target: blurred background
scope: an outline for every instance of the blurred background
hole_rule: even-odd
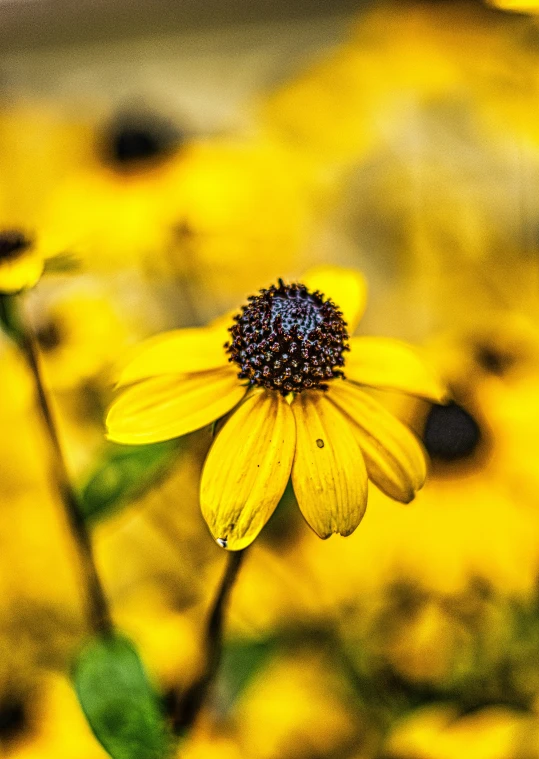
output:
[[[3,0],[0,4],[0,229],[22,229],[58,256],[24,305],[37,336],[69,466],[94,543],[97,564],[118,625],[135,642],[156,687],[172,702],[201,666],[202,627],[226,559],[207,531],[198,507],[198,481],[211,436],[207,429],[167,444],[132,448],[105,443],[103,415],[112,398],[115,367],[133,344],[164,329],[204,324],[278,278],[298,278],[309,265],[325,262],[357,267],[367,275],[371,294],[360,332],[395,336],[416,343],[448,383],[454,401],[444,408],[380,392],[380,398],[419,434],[431,458],[428,484],[409,507],[393,502],[372,487],[366,516],[354,536],[321,541],[305,526],[290,490],[249,553],[231,601],[223,663],[213,696],[177,755],[192,759],[454,759],[534,759],[539,751],[539,342],[539,3],[471,0],[332,1],[156,0],[147,3],[125,0]],[[67,675],[85,633],[76,557],[50,477],[50,458],[25,365],[6,336],[0,345],[0,755],[16,759],[103,759],[106,755],[86,724]]]

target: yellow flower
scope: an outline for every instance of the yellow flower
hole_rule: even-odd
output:
[[[133,266],[139,259],[150,264],[161,255],[167,238],[159,215],[163,179],[171,165],[175,148],[179,147],[180,136],[174,125],[150,114],[126,112],[102,123],[89,120],[79,127],[78,143],[69,146],[71,154],[78,150],[69,163],[60,151],[57,160],[64,158],[64,170],[48,185],[38,220],[41,232],[58,251],[64,251],[90,268],[112,268],[116,265]],[[34,144],[30,143],[29,148],[35,150]]]
[[[304,519],[322,539],[334,534],[349,535],[359,524],[366,508],[368,477],[390,497],[409,503],[426,478],[424,451],[412,433],[366,392],[363,386],[386,388],[438,400],[444,396],[442,386],[410,346],[395,340],[367,337],[348,338],[347,325],[353,330],[364,308],[366,289],[363,277],[351,271],[323,266],[308,273],[303,284],[279,284],[252,296],[227,331],[224,320],[207,328],[178,330],[152,339],[132,357],[120,376],[119,385],[128,386],[113,404],[107,418],[109,439],[126,444],[152,443],[183,435],[217,420],[237,407],[217,435],[202,472],[200,500],[203,514],[218,545],[237,551],[252,543],[277,506],[290,477]],[[342,310],[321,293],[332,293]]]
[[[429,347],[428,354],[451,391],[454,402],[445,406],[395,397],[398,415],[418,433],[430,456],[430,475],[427,485],[418,496],[412,509],[400,509],[381,493],[371,493],[371,510],[360,531],[341,546],[323,546],[328,572],[320,572],[321,555],[316,541],[305,535],[305,576],[315,575],[318,595],[344,606],[368,592],[375,592],[397,577],[435,593],[454,594],[466,588],[471,578],[480,577],[499,592],[526,595],[535,587],[539,568],[537,494],[539,486],[536,451],[537,428],[539,424],[539,336],[523,316],[506,310],[474,313],[474,324],[436,337]],[[336,572],[347,575],[347,583],[337,583]],[[365,574],[365,564],[372,568]]]
[[[126,320],[122,320],[112,304],[107,292],[89,282],[76,281],[71,288],[53,299],[35,320],[37,339],[45,366],[47,380],[55,391],[72,389],[92,380],[96,382],[114,364],[118,352],[129,343],[129,326]]]
[[[446,704],[435,704],[418,710],[398,722],[391,734],[385,747],[384,755],[406,759],[452,759],[465,756],[469,759],[503,759],[516,756],[536,756],[537,736],[537,717],[500,706],[486,707],[461,717],[456,708]]]
[[[9,755],[15,759],[70,759],[77,757],[88,759],[107,759],[108,755],[95,738],[79,706],[74,690],[66,677],[55,673],[44,673],[39,676],[33,708],[36,714],[30,714],[33,723],[29,727],[10,748]]]
[[[329,657],[319,654],[306,646],[290,653],[277,655],[267,667],[257,674],[237,704],[236,722],[238,729],[237,739],[243,755],[259,759],[275,759],[286,756],[292,759],[302,759],[309,756],[347,756],[350,746],[362,745],[365,731],[365,721],[357,704],[352,705],[346,690],[346,686]]]
[[[34,246],[31,240],[18,230],[10,229],[0,229],[0,293],[15,293],[33,287],[40,279],[44,266],[44,259],[40,250]]]
[[[536,0],[487,0],[487,3],[501,10],[510,11],[521,13],[539,13],[539,2]]]
[[[17,292],[34,286],[42,274],[44,260],[65,252],[64,240],[50,234],[44,228],[44,214],[51,195],[86,154],[89,141],[89,131],[85,124],[65,117],[55,109],[36,104],[19,103],[9,108],[0,108],[0,292],[7,293]]]
[[[435,100],[455,90],[459,75],[457,62],[452,54],[452,37],[445,29],[453,30],[458,21],[458,15],[444,9],[444,24],[440,23],[442,11],[438,6],[434,12],[417,3],[373,4],[368,12],[362,9],[347,40],[308,66],[269,95],[261,105],[261,122],[267,131],[304,156],[315,171],[315,177],[324,182],[330,177],[341,177],[343,171],[388,140],[410,112],[417,114],[418,103],[424,99]],[[462,44],[458,49],[458,61],[462,56]],[[468,30],[458,28],[462,35]]]
[[[68,250],[89,270],[138,269],[152,277],[174,277],[190,292],[196,288],[197,307],[203,312],[209,300],[215,309],[216,292],[233,294],[232,304],[260,282],[272,278],[300,256],[312,225],[312,211],[299,169],[288,153],[273,144],[260,140],[221,138],[190,140],[179,153],[158,164],[136,166],[128,173],[94,162],[68,177],[52,194],[44,219],[43,230],[59,250]],[[258,255],[253,262],[252,250],[256,247]]]

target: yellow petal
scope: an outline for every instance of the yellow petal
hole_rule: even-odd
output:
[[[148,339],[135,348],[120,372],[117,386],[123,386],[148,378],[168,374],[185,374],[205,371],[227,365],[228,358],[223,346],[230,336],[225,325],[219,323],[217,327],[181,329],[167,332]]]
[[[166,375],[143,381],[123,391],[110,408],[107,419],[108,438],[118,443],[131,444],[142,444],[158,442],[181,436],[207,425],[225,414],[239,402],[246,392],[231,367],[184,376],[178,375]]]
[[[206,460],[201,483],[201,506],[203,515],[213,536],[222,545],[232,550],[240,550],[250,544],[256,537],[275,509],[284,491],[289,478],[294,454],[296,434],[294,418],[289,405],[280,394],[260,389],[252,393],[227,422],[219,433]]]
[[[0,262],[0,293],[15,293],[32,287],[37,284],[42,274],[44,266],[43,258],[32,251],[12,259]]]
[[[350,353],[345,354],[345,374],[348,379],[367,386],[393,390],[439,402],[446,398],[446,390],[440,379],[413,347],[401,341],[392,338],[366,337],[361,336],[350,339]]]
[[[367,501],[367,473],[361,451],[352,431],[350,422],[329,400],[323,392],[310,391],[297,395],[291,405],[296,421],[297,438],[296,453],[292,470],[292,482],[299,506],[308,524],[323,539],[335,533],[348,535],[354,531],[364,514]]]
[[[426,475],[426,462],[423,450],[415,435],[379,403],[360,388],[347,381],[334,381],[328,391],[328,398],[349,417],[353,425],[355,435],[363,454],[370,479],[385,493],[396,500],[407,503],[412,500],[416,492],[424,483]]]
[[[318,290],[325,296],[333,301],[341,310],[348,325],[348,333],[352,335],[365,311],[367,296],[367,283],[362,274],[356,270],[328,265],[320,265],[310,269],[302,276],[301,281],[312,291]]]
[[[490,5],[503,10],[520,13],[531,13],[529,14],[539,13],[539,0],[487,0]]]

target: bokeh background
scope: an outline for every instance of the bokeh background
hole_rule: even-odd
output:
[[[429,481],[409,507],[394,503],[372,487],[366,517],[353,536],[322,542],[308,530],[289,491],[247,557],[230,605],[223,663],[212,697],[177,755],[190,759],[531,759],[539,756],[539,211],[539,7],[532,2],[335,0],[331,2],[230,1],[4,0],[0,4],[0,227],[25,229],[60,256],[26,299],[25,309],[37,335],[68,464],[92,531],[96,560],[118,626],[135,642],[156,688],[171,702],[193,680],[201,664],[203,625],[225,561],[224,552],[213,543],[198,510],[199,473],[212,437],[207,429],[168,444],[136,449],[105,443],[103,415],[112,398],[115,368],[133,344],[164,329],[204,324],[279,277],[296,278],[312,264],[327,262],[360,268],[370,283],[369,305],[360,332],[396,336],[418,344],[449,385],[453,400],[446,408],[379,394],[421,437],[431,457]],[[32,382],[12,342],[2,337],[0,386],[0,755],[16,759],[103,759],[107,756],[88,728],[69,681],[70,664],[86,635],[75,552],[50,477],[50,453],[37,413]]]

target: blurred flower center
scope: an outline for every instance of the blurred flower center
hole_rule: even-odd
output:
[[[60,346],[63,340],[63,333],[61,327],[57,321],[53,321],[51,320],[42,326],[36,333],[36,338],[42,351],[47,352],[51,352]]]
[[[122,116],[110,124],[103,137],[103,149],[105,161],[119,168],[128,168],[168,156],[181,141],[181,136],[178,130],[171,124],[161,119],[138,115],[134,116]]]
[[[469,412],[455,402],[448,405],[433,405],[427,417],[423,435],[423,440],[425,447],[432,458],[448,462],[461,460],[473,456],[482,440],[482,434],[479,424]]]
[[[24,703],[19,697],[11,696],[0,704],[0,742],[8,743],[16,738],[25,731],[28,726],[27,710]]]
[[[477,362],[485,372],[499,376],[503,376],[506,372],[512,368],[516,361],[516,356],[502,351],[488,345],[482,344],[476,345],[475,355]]]
[[[26,238],[24,234],[16,230],[7,230],[0,232],[0,262],[15,259],[24,253],[31,245],[31,241]]]
[[[338,368],[344,365],[343,353],[348,349],[346,324],[337,306],[318,292],[311,293],[304,285],[295,283],[287,286],[279,279],[279,287],[273,286],[249,298],[249,302],[235,318],[236,323],[230,329],[232,340],[226,347],[231,359],[241,368],[238,377],[270,389],[276,389],[283,394],[316,388],[326,390],[326,381],[344,375]]]

